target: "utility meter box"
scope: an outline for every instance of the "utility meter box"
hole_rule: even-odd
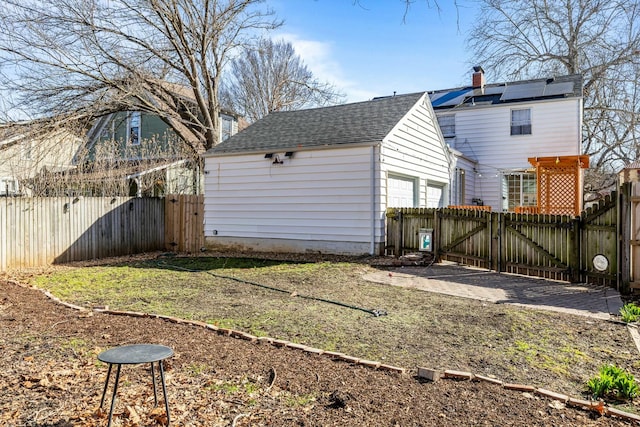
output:
[[[433,229],[425,229],[421,228],[419,231],[419,251],[429,252],[433,251],[432,247],[433,241]]]

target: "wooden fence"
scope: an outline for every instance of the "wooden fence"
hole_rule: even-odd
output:
[[[196,253],[204,246],[204,196],[200,195],[167,195],[165,199],[165,249],[170,251]]]
[[[613,194],[598,205],[585,211],[580,217],[532,214],[497,213],[476,209],[388,209],[387,214],[386,253],[394,256],[418,251],[420,229],[433,229],[432,250],[438,258],[489,269],[568,281],[585,281],[616,287],[622,292],[628,292],[630,280],[637,288],[639,271],[629,278],[629,259],[640,258],[630,245],[629,233],[619,233],[617,194]],[[9,268],[31,267],[161,250],[180,252],[198,252],[204,245],[203,196],[170,195],[165,198],[0,198],[0,272]],[[638,201],[640,197],[627,196],[627,200]],[[605,259],[605,263],[595,263],[596,259]]]
[[[433,230],[433,241],[432,250],[438,259],[494,270],[574,282],[583,281],[619,287],[618,243],[617,224],[617,197],[615,193],[579,216],[514,213],[499,213],[480,210],[461,209],[457,207],[434,209],[389,208],[387,214],[386,254],[397,256],[419,251],[418,237],[422,229]],[[608,261],[606,267],[593,261],[596,256],[603,257]]]
[[[202,196],[181,196],[161,198],[90,197],[0,198],[0,272],[11,268],[34,267],[67,262],[110,257],[160,250],[194,252],[202,248],[203,234]]]

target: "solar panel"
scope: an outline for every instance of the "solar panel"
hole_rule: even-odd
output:
[[[557,83],[552,83],[546,86],[544,92],[544,96],[551,96],[569,94],[573,93],[574,87],[573,82],[561,82]]]
[[[510,86],[506,87],[504,92],[501,97],[501,101],[506,101],[519,99],[523,99],[534,98],[543,96],[546,84],[545,82],[530,82],[532,83],[527,83]]]
[[[468,89],[461,90],[446,92],[440,96],[431,99],[432,105],[434,107],[454,106],[459,104],[463,101],[465,96],[469,92]]]
[[[506,87],[507,86],[501,85],[499,86],[488,86],[484,88],[484,94],[487,95],[492,95],[499,94],[503,93]]]

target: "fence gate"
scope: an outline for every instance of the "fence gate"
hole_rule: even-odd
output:
[[[391,208],[387,210],[387,227],[386,254],[398,256],[419,250],[418,234],[421,228],[433,229],[433,250],[439,259],[498,271],[572,282],[589,282],[618,288],[622,293],[628,293],[628,288],[623,285],[631,281],[633,287],[640,288],[640,181],[635,188],[636,196],[628,195],[634,202],[633,206],[620,202],[621,210],[630,210],[629,217],[633,216],[633,233],[632,237],[618,236],[618,197],[615,192],[584,212],[580,216],[518,213],[497,213],[464,207],[431,209]],[[617,279],[629,264],[618,253],[620,241],[629,243],[627,257],[632,259],[633,270],[631,280]]]
[[[579,281],[579,220],[567,215],[552,215],[503,213],[500,220],[499,247],[499,253],[497,270],[506,272],[566,281]]]
[[[481,210],[453,209],[448,208],[435,211],[436,219],[434,233],[434,241],[440,258],[472,266],[489,269],[491,268],[492,252],[492,216],[490,212]]]

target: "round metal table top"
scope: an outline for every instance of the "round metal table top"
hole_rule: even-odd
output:
[[[173,350],[167,346],[152,344],[135,344],[116,347],[105,351],[98,355],[98,359],[103,362],[111,364],[129,364],[150,363],[163,360],[173,355]]]

